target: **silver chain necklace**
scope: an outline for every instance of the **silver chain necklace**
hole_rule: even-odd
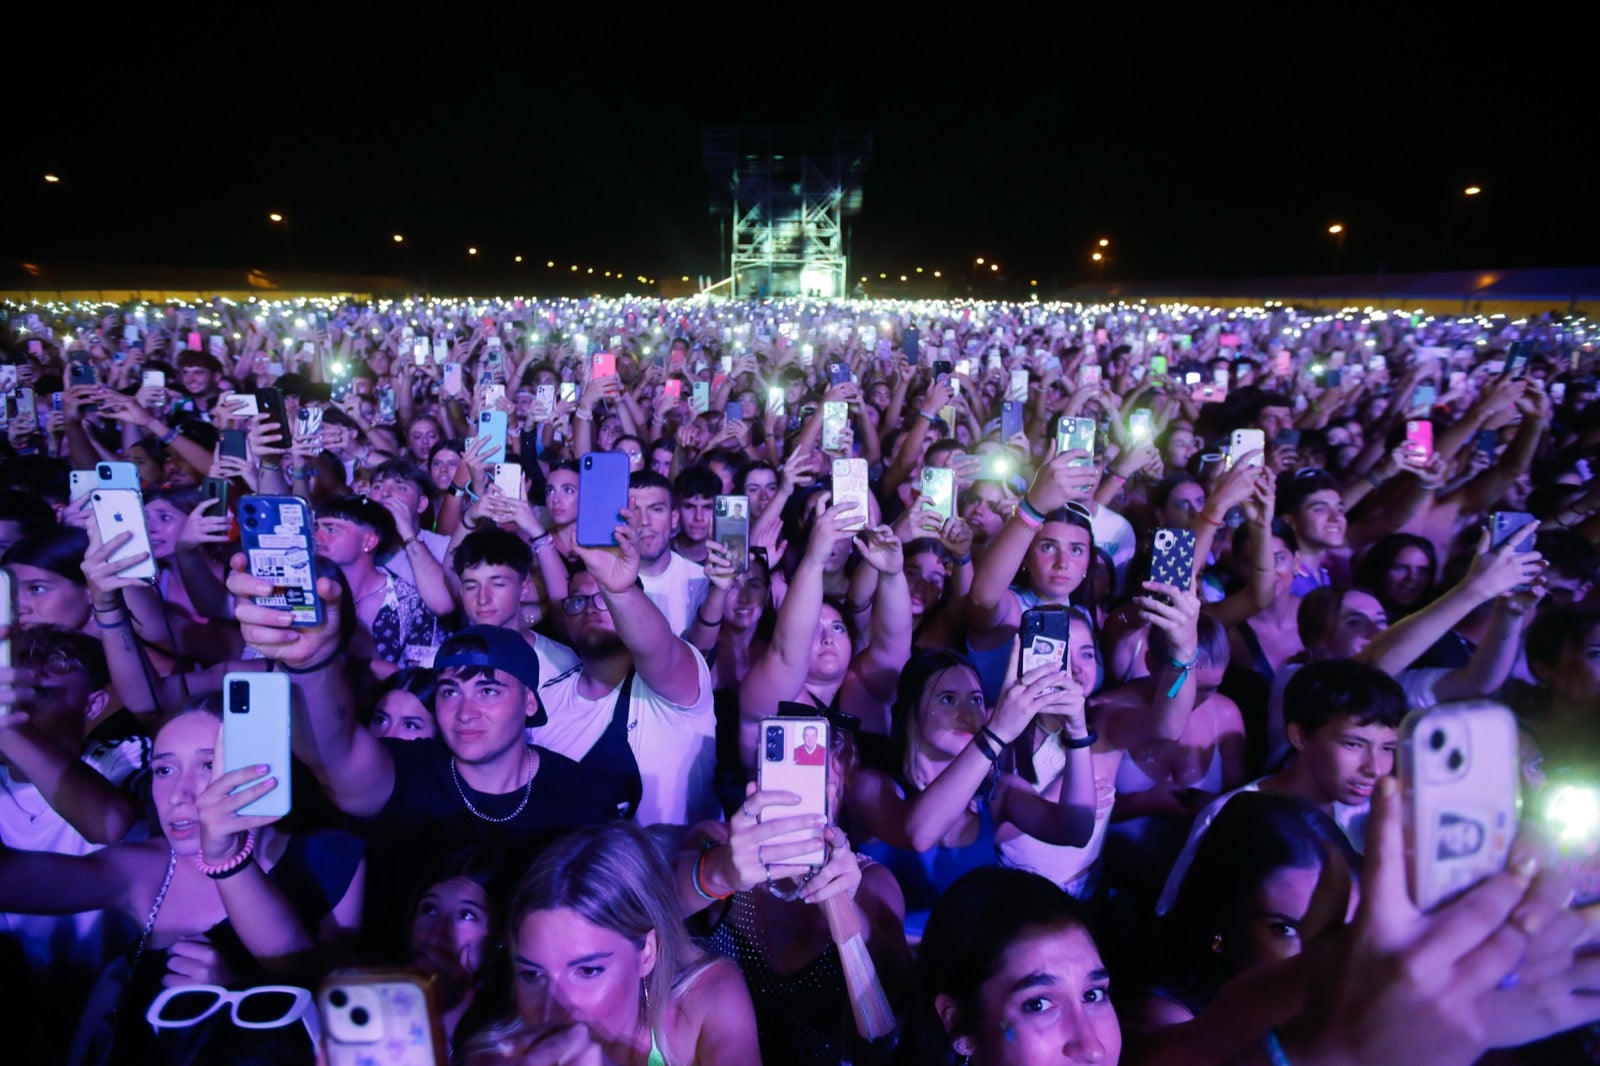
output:
[[[529,774],[522,799],[516,808],[506,816],[500,817],[489,816],[476,808],[468,798],[458,771],[456,757],[452,756],[450,763],[453,781],[460,797],[467,808],[478,819],[492,823],[503,823],[511,821],[525,809],[531,797],[533,774]],[[524,765],[527,765],[527,749],[524,748]]]
[[[135,974],[139,963],[145,951],[163,903],[172,883],[177,863],[176,851],[169,851],[169,860],[163,881],[146,920],[129,968],[129,975]]]

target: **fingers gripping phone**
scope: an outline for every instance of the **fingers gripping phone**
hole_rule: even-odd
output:
[[[1425,418],[1406,421],[1406,439],[1409,450],[1417,455],[1421,462],[1427,463],[1432,461],[1434,453],[1434,442],[1433,423]]]
[[[290,680],[287,674],[271,672],[243,672],[225,674],[223,728],[224,772],[265,764],[276,783],[270,791],[239,809],[240,815],[282,817],[288,814],[292,805],[291,787]]]
[[[1408,882],[1417,907],[1428,910],[1504,867],[1516,832],[1518,789],[1518,738],[1515,720],[1508,708],[1485,700],[1443,705],[1410,713],[1401,724],[1398,757]]]
[[[1190,530],[1159,528],[1154,532],[1151,571],[1152,580],[1187,590],[1192,585],[1196,548],[1196,535]]]
[[[824,718],[776,717],[762,719],[758,771],[759,788],[764,791],[775,790],[791,792],[801,797],[799,805],[767,807],[759,813],[761,822],[808,814],[819,815],[825,823],[829,821],[830,723]],[[827,846],[823,844],[815,851],[779,861],[784,864],[821,866],[828,860]],[[766,846],[805,839],[805,832],[776,836],[765,842]]]
[[[865,529],[869,520],[869,502],[868,465],[864,458],[834,459],[832,466],[832,501],[834,505],[853,504],[855,508],[850,514],[847,526],[841,527],[856,531]]]
[[[508,427],[508,414],[502,410],[485,410],[480,412],[478,419],[478,434],[479,438],[488,437],[494,444],[493,449],[484,458],[487,463],[496,464],[505,462]]]
[[[125,533],[131,533],[133,538],[112,553],[108,561],[115,563],[141,553],[147,555],[144,560],[122,571],[121,575],[153,584],[157,579],[156,562],[152,552],[141,495],[135,489],[100,489],[91,494],[91,505],[101,542],[106,543]]]
[[[1082,458],[1073,461],[1072,465],[1093,465],[1096,442],[1096,426],[1093,419],[1068,417],[1063,416],[1058,422],[1057,439],[1057,454],[1063,454],[1070,451],[1083,451],[1088,453],[1088,458]]]

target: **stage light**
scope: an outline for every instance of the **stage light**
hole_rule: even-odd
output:
[[[1343,232],[1344,228],[1342,224],[1335,223],[1329,226],[1327,232],[1333,235],[1337,235]]]
[[[403,235],[397,233],[392,235],[392,239],[394,243],[403,243],[404,239]]]
[[[57,175],[51,174],[45,174],[43,177],[45,182],[52,184],[59,183],[60,179]]]

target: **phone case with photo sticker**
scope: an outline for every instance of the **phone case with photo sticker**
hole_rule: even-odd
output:
[[[1064,663],[1069,636],[1070,610],[1062,605],[1042,605],[1024,610],[1019,627],[1020,644],[1018,666],[1019,677],[1043,665],[1053,664],[1059,669]]]
[[[1426,911],[1504,868],[1516,832],[1518,819],[1519,745],[1516,720],[1506,707],[1484,700],[1441,705],[1409,713],[1401,724],[1397,757],[1409,888],[1416,906]]]
[[[322,1056],[328,1066],[434,1066],[451,1061],[432,990],[433,980],[414,970],[346,969],[333,971],[323,982],[315,998],[323,1035]]]
[[[748,495],[717,495],[714,500],[714,517],[713,538],[727,549],[732,556],[736,572],[742,573],[748,571],[750,518]]]
[[[828,801],[828,783],[830,771],[830,724],[826,718],[774,717],[761,719],[758,758],[758,780],[761,791],[787,791],[800,797],[800,804],[767,807],[758,815],[761,822],[808,814],[818,815],[826,822],[830,820]],[[823,845],[818,851],[783,860],[787,864],[819,867],[828,860],[827,846]],[[772,837],[766,844],[774,844],[804,839],[803,832]]]
[[[312,533],[312,512],[305,500],[292,496],[247,495],[241,499],[238,512],[242,543],[249,573],[274,585],[273,593],[252,598],[258,605],[290,611],[293,625],[316,626],[323,621],[323,607],[315,589],[317,572]]]

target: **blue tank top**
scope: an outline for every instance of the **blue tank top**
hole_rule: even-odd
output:
[[[978,834],[972,843],[957,847],[938,845],[926,851],[918,852],[876,841],[859,848],[860,853],[879,862],[893,873],[905,896],[906,920],[905,926],[908,936],[920,937],[932,908],[940,895],[962,875],[975,868],[996,864],[998,856],[995,831],[988,794],[980,795],[977,812],[979,823]]]

